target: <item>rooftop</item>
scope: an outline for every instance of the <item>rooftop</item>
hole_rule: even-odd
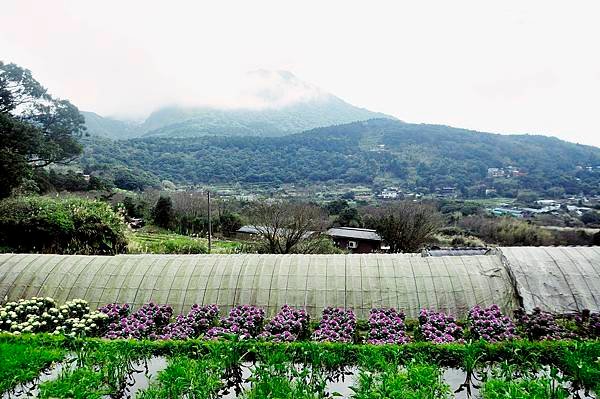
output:
[[[344,227],[339,227],[337,228],[332,228],[327,231],[327,235],[334,237],[340,237],[358,239],[362,240],[379,241],[383,241],[379,234],[377,234],[376,230],[360,228]]]

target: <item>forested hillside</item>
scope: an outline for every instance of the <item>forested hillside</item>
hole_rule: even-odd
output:
[[[370,184],[382,177],[395,180],[404,188],[428,192],[447,186],[455,187],[470,196],[478,196],[486,188],[495,188],[502,195],[515,195],[518,189],[530,189],[540,191],[563,190],[567,193],[600,193],[600,149],[565,142],[558,139],[542,136],[489,134],[437,125],[411,124],[385,119],[375,119],[367,121],[315,129],[298,134],[280,137],[234,137],[212,136],[181,138],[151,137],[120,141],[93,138],[86,142],[85,154],[80,162],[89,170],[108,171],[112,168],[136,172],[144,171],[154,178],[189,184],[226,182],[256,183],[260,182],[269,184],[332,181]],[[487,178],[488,168],[506,168],[510,166],[519,170],[518,176]]]

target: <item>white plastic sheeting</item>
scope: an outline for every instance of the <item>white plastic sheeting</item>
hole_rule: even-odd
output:
[[[514,277],[517,293],[521,296],[524,309],[529,311],[538,306],[543,310],[560,313],[572,313],[587,309],[598,312],[600,308],[600,247],[504,247],[500,249],[505,258],[505,262]]]
[[[150,301],[172,305],[177,313],[185,311],[193,304],[218,304],[223,312],[237,304],[253,304],[264,308],[272,316],[284,304],[305,308],[312,317],[320,317],[322,309],[327,306],[353,308],[359,318],[367,318],[370,309],[376,307],[395,307],[405,311],[409,317],[417,317],[421,308],[431,308],[464,317],[471,306],[497,304],[507,313],[519,305],[507,270],[502,263],[500,256],[424,257],[409,255],[258,255],[254,254],[234,255],[121,255],[112,257],[94,256],[19,254],[2,254],[0,258],[0,298],[11,300],[36,296],[49,296],[61,303],[74,298],[85,299],[94,307],[113,302],[128,303],[136,307]]]

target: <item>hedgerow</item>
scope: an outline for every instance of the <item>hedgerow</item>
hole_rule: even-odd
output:
[[[5,252],[50,253],[63,254],[112,255],[125,252],[127,243],[124,233],[125,227],[122,219],[107,203],[75,197],[62,199],[43,197],[19,197],[0,200],[0,246]]]

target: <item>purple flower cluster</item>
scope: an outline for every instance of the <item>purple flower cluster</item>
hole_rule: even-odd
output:
[[[590,338],[600,338],[600,313],[592,313],[590,316],[589,320],[588,329],[588,333]]]
[[[155,339],[165,326],[167,325],[173,314],[173,310],[171,306],[167,305],[158,305],[153,303],[149,303],[144,305],[138,310],[126,317],[121,318],[119,321],[109,324],[108,331],[104,336],[109,339],[124,338],[137,338],[135,339],[148,338]]]
[[[462,342],[463,329],[457,325],[456,320],[452,317],[441,312],[437,312],[432,310],[422,309],[420,312],[419,318],[421,334],[425,340],[436,343]]]
[[[182,340],[191,338],[195,338],[205,333],[211,327],[215,325],[218,319],[219,310],[217,305],[211,305],[201,306],[195,303],[187,315],[179,314],[175,321],[164,327],[161,334],[156,337],[163,340],[175,339]]]
[[[371,309],[368,322],[369,330],[367,342],[370,344],[404,344],[410,342],[410,338],[406,334],[404,321],[405,317],[404,313],[393,308],[382,308],[378,309]]]
[[[531,340],[558,340],[564,338],[571,338],[573,334],[566,331],[566,329],[558,324],[554,315],[550,313],[542,311],[540,308],[536,307],[531,314],[527,314],[523,309],[518,309],[515,313],[515,317],[517,321],[517,325],[522,329],[524,334]]]
[[[251,305],[239,305],[231,309],[228,317],[221,319],[220,326],[211,328],[207,331],[206,336],[210,338],[217,338],[226,335],[236,335],[243,339],[256,338],[261,331],[264,323],[265,313],[264,309]]]
[[[356,329],[356,317],[353,311],[349,309],[327,307],[323,311],[323,316],[317,328],[314,332],[312,338],[316,341],[345,342],[353,342]]]
[[[275,317],[268,322],[264,328],[264,332],[259,335],[260,338],[277,342],[290,342],[295,341],[299,338],[306,336],[308,332],[309,318],[305,310],[296,309],[286,304],[282,306],[282,307]]]
[[[110,303],[97,309],[99,311],[105,314],[109,317],[109,323],[113,323],[117,322],[126,317],[130,314],[131,308],[129,304]]]
[[[511,319],[507,316],[503,315],[498,305],[494,304],[484,309],[478,305],[475,306],[469,311],[468,318],[471,334],[474,339],[482,339],[491,342],[495,342],[509,340],[516,338],[516,329]]]

